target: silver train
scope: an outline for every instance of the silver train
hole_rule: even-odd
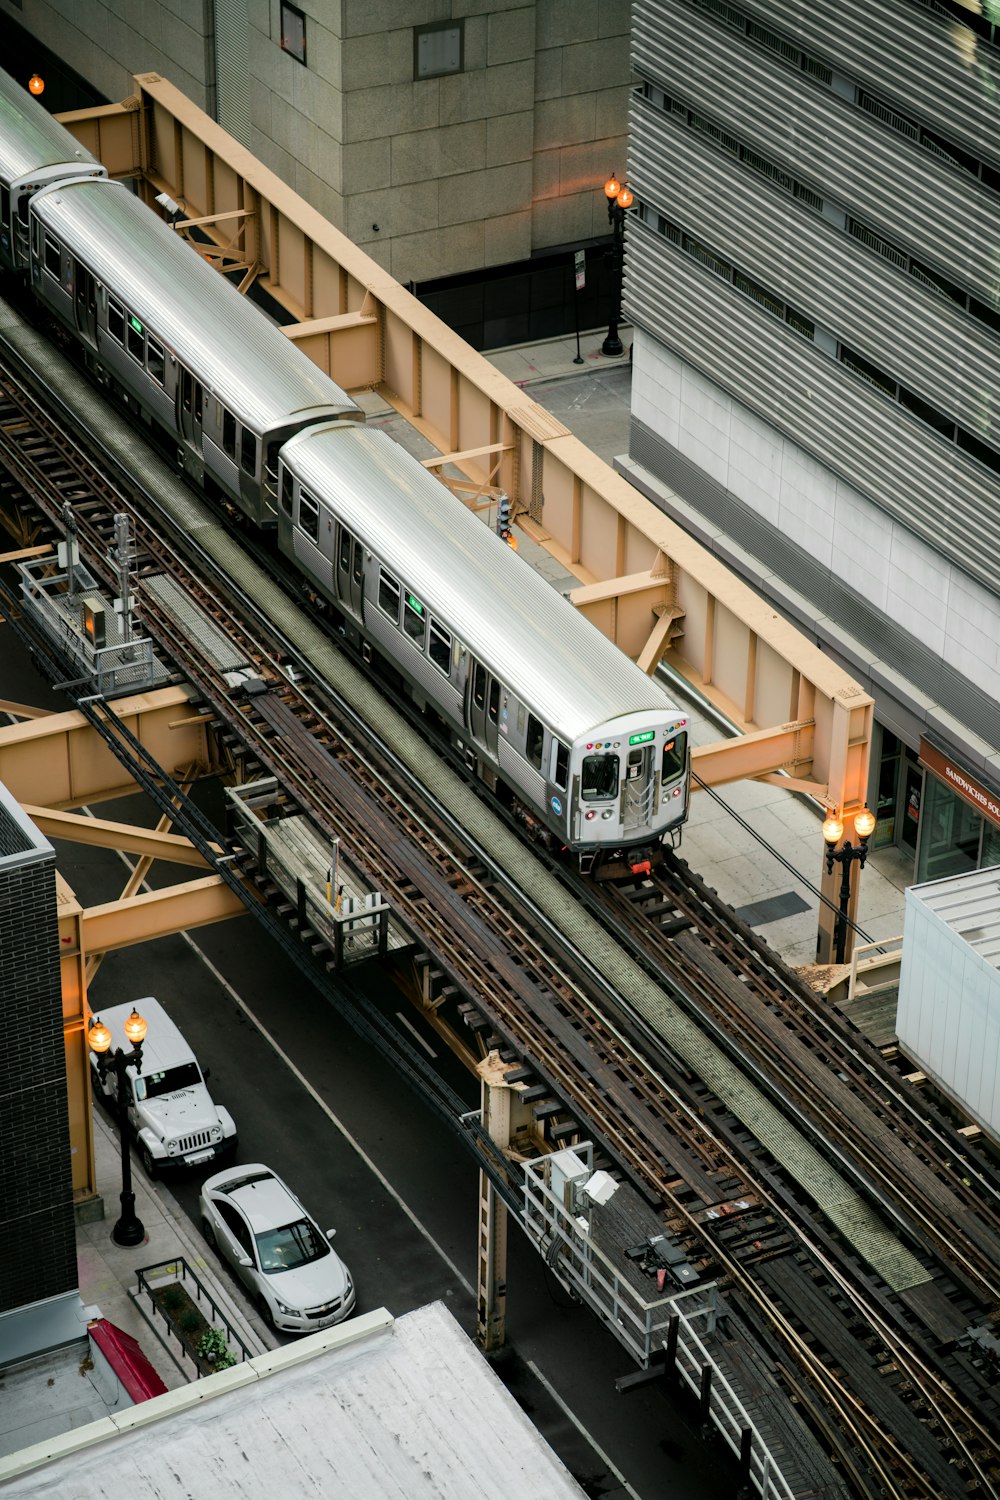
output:
[[[61,171],[51,138],[29,114],[30,95],[7,85],[0,93],[0,190],[25,234],[14,237],[6,268],[28,273],[32,293],[79,346],[92,373],[174,449],[179,466],[213,497],[232,504],[257,527],[276,527],[278,544],[367,661],[376,655],[390,665],[418,706],[435,714],[478,775],[513,806],[533,832],[573,853],[585,871],[623,861],[637,868],[653,860],[666,837],[676,843],[689,806],[690,770],[686,713],[399,445],[361,422],[356,404],[125,186],[103,177],[68,134]],[[18,186],[44,171],[49,174],[29,191]]]

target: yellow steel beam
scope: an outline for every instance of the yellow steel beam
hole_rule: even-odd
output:
[[[11,564],[32,559],[52,553],[54,549],[50,543],[36,546],[24,548],[10,552],[0,553],[0,564]]]
[[[0,778],[19,802],[63,810],[126,795],[135,789],[117,758],[80,712],[74,710],[0,728]],[[115,702],[115,713],[150,752],[157,764],[172,776],[195,763],[207,771],[211,766],[209,718],[178,720],[178,709],[189,708],[193,690],[183,686],[173,686]]]
[[[142,856],[147,860],[160,860],[192,866],[204,866],[207,862],[186,837],[154,829],[150,829],[27,804],[22,809],[46,837],[113,849]]]
[[[114,951],[140,943],[245,914],[246,908],[242,900],[216,875],[84,909],[81,919],[81,930],[84,953],[89,955]]]
[[[0,700],[0,713],[4,713],[20,719],[35,719],[48,717],[54,712],[50,709],[42,709],[29,705],[21,704],[11,700]]]
[[[709,786],[718,786],[741,779],[754,779],[766,773],[783,769],[793,772],[812,763],[811,741],[815,726],[811,720],[788,723],[728,740],[694,748],[692,752],[692,767],[702,782]],[[819,786],[819,795],[823,795],[825,787]]]
[[[86,997],[86,976],[82,924],[83,912],[73,892],[61,875],[56,870],[56,888],[64,1041],[68,1095],[68,1115],[70,1135],[72,1186],[76,1203],[83,1203],[96,1196],[96,1185],[89,1060],[84,1026],[89,1014]]]

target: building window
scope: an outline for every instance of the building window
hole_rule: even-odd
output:
[[[296,7],[282,0],[281,7],[281,48],[301,63],[306,65],[306,19],[304,13]]]
[[[464,67],[464,21],[446,22],[414,27],[413,35],[414,53],[414,80],[419,81],[462,72]]]

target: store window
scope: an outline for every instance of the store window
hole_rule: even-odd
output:
[[[916,879],[920,882],[971,872],[978,868],[983,820],[973,807],[936,776],[929,774],[925,780],[923,805],[921,816],[922,825],[917,864]]]

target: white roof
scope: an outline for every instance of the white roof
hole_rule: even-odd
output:
[[[161,1500],[166,1491],[193,1500],[217,1500],[220,1495],[240,1494],[241,1500],[273,1500],[287,1496],[343,1500],[508,1500],[515,1495],[537,1500],[582,1500],[584,1492],[548,1446],[443,1304],[435,1303],[394,1320],[383,1311],[352,1319],[336,1328],[149,1401],[132,1410],[74,1430],[47,1447],[63,1450],[60,1457],[17,1475],[17,1455],[0,1463],[0,1483],[6,1495],[72,1496],[74,1500]]]
[[[906,892],[906,905],[923,908],[961,938],[987,963],[1000,969],[1000,866],[994,866],[909,887]]]
[[[356,403],[282,333],[279,327],[205,262],[199,254],[121,183],[94,179],[63,183],[37,194],[31,210],[125,305],[203,384],[240,418],[261,432],[292,418],[313,420],[339,414],[358,415]]]
[[[283,448],[282,459],[319,503],[328,495],[349,529],[379,555],[393,575],[436,617],[457,632],[476,658],[517,689],[518,695],[559,735],[571,743],[626,714],[648,713],[656,724],[683,715],[657,684],[477,518],[399,444],[377,428],[322,424],[297,433]]]

